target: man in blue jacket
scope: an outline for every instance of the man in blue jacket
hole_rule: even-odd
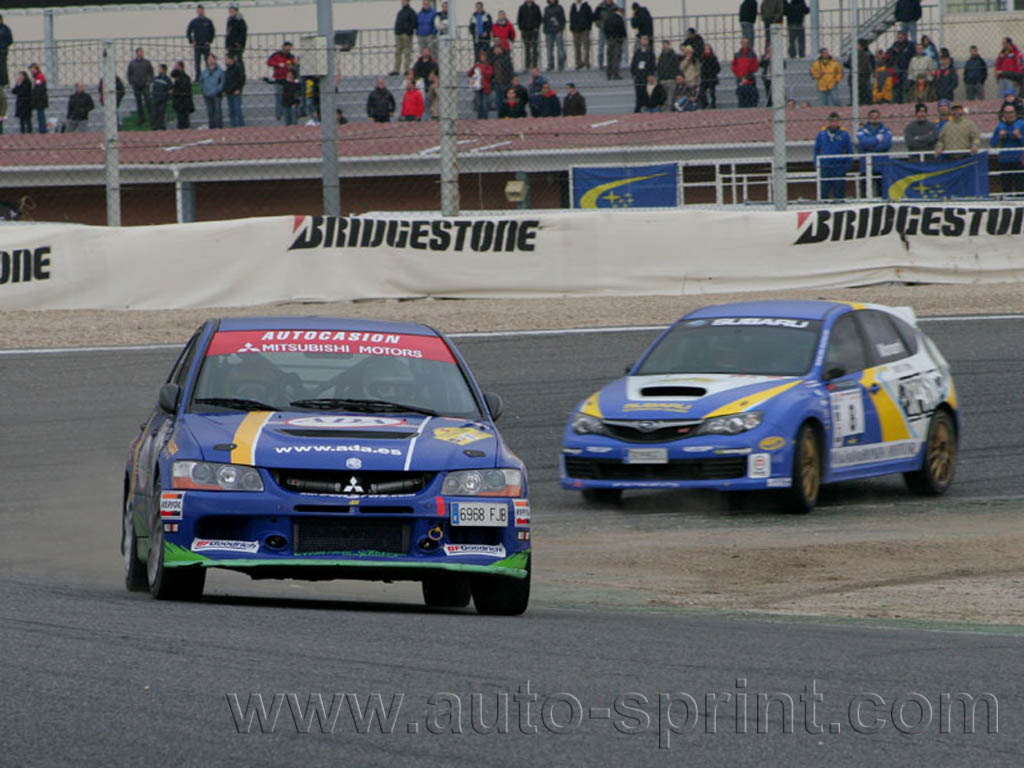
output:
[[[1024,121],[1020,117],[1012,104],[1003,103],[1000,113],[1000,121],[994,130],[990,142],[991,147],[999,149],[998,160],[1001,187],[1004,194],[1014,194],[1024,191],[1024,166],[1022,166],[1022,149],[1024,149]]]
[[[208,124],[210,129],[218,129],[223,127],[222,110],[222,97],[224,89],[224,70],[219,66],[216,56],[212,54],[208,56],[208,67],[202,71],[200,77],[200,86],[202,95],[204,99],[208,116]]]
[[[879,109],[871,109],[866,123],[859,128],[856,135],[859,151],[864,154],[879,155],[888,154],[892,146],[893,138],[891,130],[881,122]],[[881,188],[882,180],[881,170],[885,161],[882,157],[872,157],[872,172],[874,193],[876,197],[880,197],[882,192]]]
[[[436,39],[436,23],[437,11],[432,7],[431,0],[423,0],[421,9],[417,14],[417,27],[416,31],[417,39],[417,50],[430,49],[432,55],[436,55],[435,45]]]
[[[828,199],[845,200],[845,177],[852,166],[853,145],[849,133],[841,127],[839,114],[833,111],[829,116],[828,125],[820,131],[815,142],[814,153],[815,164],[819,171],[821,181],[820,200]]]

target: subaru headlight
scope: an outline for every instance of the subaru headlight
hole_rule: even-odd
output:
[[[741,413],[710,418],[705,420],[693,434],[711,434],[734,435],[756,428],[763,422],[763,411],[750,411]]]
[[[174,461],[172,471],[172,488],[179,489],[240,491],[247,492],[259,492],[264,490],[263,482],[258,470],[251,466],[195,461]]]
[[[572,418],[571,427],[574,432],[578,434],[608,434],[602,420],[598,418],[585,414],[581,412],[577,412]]]
[[[449,472],[445,478],[442,487],[442,494],[453,496],[487,496],[518,497],[522,495],[522,472],[517,469],[488,469]]]

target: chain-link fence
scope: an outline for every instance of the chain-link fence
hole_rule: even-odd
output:
[[[774,201],[773,167],[782,155],[774,144],[769,98],[772,69],[764,25],[745,30],[736,14],[652,19],[654,40],[641,43],[628,15],[619,17],[628,36],[619,43],[617,24],[572,32],[568,6],[562,35],[536,34],[536,44],[524,42],[520,29],[511,45],[481,45],[462,23],[452,52],[457,119],[443,137],[437,36],[397,41],[392,30],[341,31],[334,35],[335,72],[317,72],[313,31],[250,33],[234,67],[226,70],[223,37],[210,48],[225,79],[219,96],[203,96],[203,63],[184,37],[129,38],[112,41],[116,72],[124,85],[117,98],[120,191],[124,225],[322,211],[322,175],[319,88],[336,88],[342,213],[442,209],[442,164],[458,173],[449,194],[463,212],[489,210],[760,204]],[[915,138],[939,118],[940,99],[963,102],[988,165],[987,195],[1018,195],[1017,129],[1000,130],[1002,90],[1020,91],[1021,56],[1001,44],[1004,37],[1024,39],[1024,14],[989,9],[940,17],[937,4],[925,4],[923,16],[904,38],[892,12],[894,3],[862,0],[856,9],[820,13],[817,24],[779,25],[772,32],[784,73],[786,198],[793,202],[826,198],[877,199],[882,196],[883,157],[936,161],[935,144],[923,152]],[[8,52],[12,81],[33,62],[47,80],[46,136],[40,136],[38,108],[25,126],[16,96],[8,91],[0,198],[33,219],[105,222],[105,108],[99,97],[104,42],[91,39],[17,44]],[[138,48],[158,81],[166,64],[170,79],[137,91],[131,80]],[[914,121],[918,101],[929,108],[926,121]],[[79,87],[94,104],[82,116]],[[944,196],[972,195],[947,183]],[[831,112],[839,113],[837,131],[828,131]],[[445,138],[456,147],[454,155],[444,152]],[[748,51],[740,43],[748,34],[754,42]],[[26,127],[33,136],[9,136]],[[291,41],[293,62],[283,49]]]

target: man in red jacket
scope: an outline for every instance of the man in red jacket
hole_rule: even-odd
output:
[[[511,55],[511,43],[515,41],[516,37],[515,28],[508,19],[504,10],[499,10],[497,20],[491,29],[491,33],[495,41],[499,42],[504,50]]]
[[[425,103],[422,93],[416,86],[412,78],[406,78],[405,89],[403,96],[400,117],[400,121],[420,121],[425,109]]]
[[[741,46],[739,50],[735,55],[732,62],[732,71],[738,83],[748,78],[754,78],[759,68],[759,59],[752,49],[749,39],[743,38],[741,42]]]
[[[283,113],[282,95],[289,70],[293,69],[296,63],[295,56],[291,53],[292,45],[290,41],[285,41],[281,49],[273,53],[267,60],[267,65],[273,69],[272,78],[275,85],[275,116],[277,120],[281,120]]]
[[[1005,37],[1002,42],[1002,46],[1000,54],[996,59],[994,67],[997,80],[997,90],[1001,93],[1008,88],[1012,87],[1015,93],[1019,94],[1022,79],[1024,79],[1024,62],[1018,48],[1009,37]]]

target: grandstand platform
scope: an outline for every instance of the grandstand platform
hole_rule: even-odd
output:
[[[588,115],[617,115],[633,112],[635,97],[627,66],[622,69],[624,79],[609,81],[603,72],[596,69],[558,72],[542,72],[560,96],[564,96],[567,83],[573,82],[586,99]],[[247,126],[267,126],[279,124],[274,115],[274,86],[260,78],[250,78],[243,93],[243,111]],[[375,76],[347,76],[338,85],[338,102],[346,118],[352,122],[367,122],[366,98],[375,85]],[[809,60],[787,59],[787,98],[816,104],[817,96],[815,85],[809,74]],[[727,110],[738,107],[733,79],[726,61],[717,94],[718,109]],[[67,100],[73,90],[72,84],[51,87],[48,116],[63,119],[66,114]],[[459,86],[459,117],[465,119],[475,118],[467,77]],[[95,84],[86,84],[97,106],[90,116],[89,124],[92,129],[102,130],[105,109],[98,102],[98,92]],[[400,77],[384,77],[396,101],[396,116],[400,107],[404,80]],[[196,111],[191,117],[194,128],[207,122],[202,97],[195,95]],[[120,121],[135,110],[134,99],[129,89],[118,110]],[[17,123],[9,116],[5,126],[7,134],[17,130]],[[529,85],[529,73],[520,73],[522,85]],[[759,81],[761,104],[765,103],[763,88]],[[490,117],[495,118],[497,114],[492,111]]]

